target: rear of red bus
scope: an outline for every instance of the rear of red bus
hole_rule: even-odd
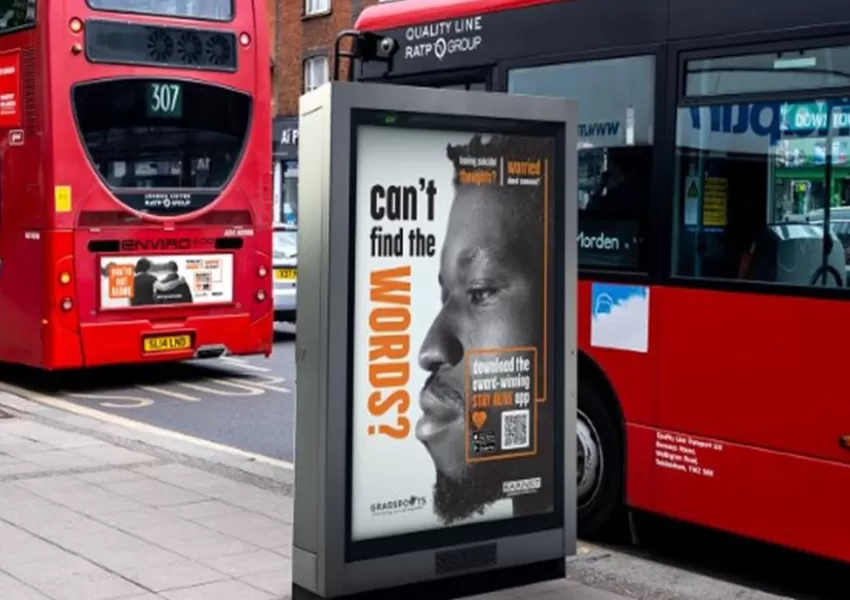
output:
[[[42,0],[33,26],[0,38],[0,51],[20,64],[18,122],[13,126],[22,141],[3,147],[0,247],[2,261],[0,360],[56,369],[214,357],[224,354],[271,354],[273,333],[271,279],[271,170],[269,53],[264,3],[247,0],[205,0],[185,3],[179,0]]]

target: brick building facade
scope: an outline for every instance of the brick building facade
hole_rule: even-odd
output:
[[[336,35],[342,30],[351,28],[362,9],[381,0],[267,0],[271,32],[273,67],[271,74],[273,82],[273,111],[276,116],[273,123],[274,181],[275,218],[279,221],[297,223],[297,188],[298,166],[297,146],[298,134],[298,99],[305,91],[321,85],[333,76],[333,48]],[[348,64],[343,64],[341,75],[345,75]]]
[[[274,7],[276,18],[273,55],[275,64],[275,99],[276,115],[291,116],[297,115],[299,97],[308,88],[321,85],[333,74],[333,46],[337,32],[351,27],[362,9],[378,0],[277,0],[268,0]],[[342,65],[343,72],[347,65]]]

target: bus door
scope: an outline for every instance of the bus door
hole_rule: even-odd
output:
[[[794,539],[796,546],[846,556],[846,548],[824,548],[824,541],[839,539],[825,531],[850,531],[850,516],[835,522],[836,515],[847,515],[845,499],[829,491],[849,489],[850,478],[850,404],[843,393],[847,359],[842,350],[850,319],[847,258],[838,221],[849,213],[837,181],[846,165],[850,131],[850,98],[844,78],[832,74],[850,68],[848,47],[817,47],[815,41],[756,52],[729,47],[722,56],[682,55],[683,86],[676,114],[675,212],[671,270],[678,285],[663,291],[665,306],[660,344],[658,427],[695,436],[710,445],[696,445],[683,478],[674,470],[656,470],[655,491],[659,509],[676,517],[730,529],[765,539]],[[804,513],[808,518],[796,522],[787,516]],[[731,512],[711,509],[719,505],[735,506]]]

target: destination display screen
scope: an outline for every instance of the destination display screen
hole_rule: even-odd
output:
[[[149,118],[169,118],[178,119],[183,117],[183,87],[182,83],[176,82],[150,82],[146,84],[146,116]]]

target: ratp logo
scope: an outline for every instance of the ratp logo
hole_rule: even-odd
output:
[[[437,60],[442,60],[446,53],[447,43],[445,39],[441,37],[435,41],[434,48],[435,56],[439,59]]]
[[[482,43],[483,40],[481,36],[450,38],[441,37],[435,40],[433,48],[435,57],[441,61],[447,54],[451,55],[454,54],[471,52],[477,50]]]

